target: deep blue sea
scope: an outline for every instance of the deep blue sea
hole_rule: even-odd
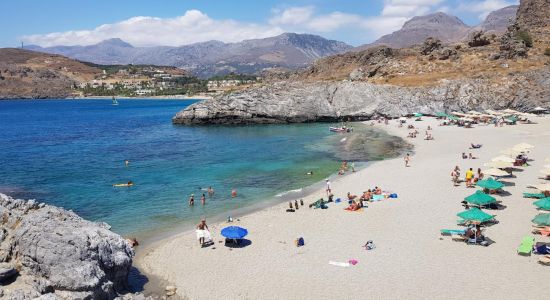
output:
[[[0,100],[0,192],[19,198],[29,198],[70,209],[87,219],[108,222],[116,232],[126,235],[138,235],[198,221],[202,217],[218,216],[232,214],[235,209],[242,209],[261,202],[283,201],[277,194],[311,185],[336,172],[343,159],[363,161],[395,155],[399,141],[380,132],[359,126],[354,136],[329,133],[327,124],[267,125],[245,126],[176,126],[171,123],[172,115],[195,101],[171,100],[122,100],[114,107],[109,100]],[[215,189],[215,195],[207,200],[205,207],[200,204],[201,189],[210,186]],[[112,187],[116,183],[122,183],[133,180],[134,187]],[[194,207],[188,207],[187,200],[193,192],[197,201]],[[238,190],[238,198],[231,199],[230,192],[233,187]],[[131,162],[127,168],[124,163],[127,158]],[[306,176],[307,171],[313,171],[313,176]]]

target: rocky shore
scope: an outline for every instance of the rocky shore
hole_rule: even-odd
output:
[[[110,231],[107,224],[87,221],[72,212],[32,200],[26,201],[0,194],[0,284],[0,299],[114,299],[118,297],[125,299],[146,299],[143,295],[137,296],[128,292],[128,275],[131,269],[134,252],[129,243],[120,236]]]
[[[520,110],[525,110],[550,102],[550,80],[548,76],[550,68],[511,75],[500,78],[495,82],[494,78],[467,78],[451,80],[442,79],[438,85],[411,87],[372,83],[361,81],[325,81],[321,82],[291,81],[283,81],[221,96],[221,97],[196,103],[177,113],[172,120],[174,124],[244,124],[314,122],[319,121],[335,121],[341,118],[348,120],[366,120],[378,116],[396,117],[415,112],[430,114],[440,111],[467,111],[471,110],[512,108]]]

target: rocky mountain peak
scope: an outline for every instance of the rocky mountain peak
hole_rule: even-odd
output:
[[[408,21],[403,25],[402,30],[422,28],[433,26],[443,26],[462,27],[467,28],[468,26],[461,21],[458,17],[454,16],[441,12],[437,12],[435,13],[422,16],[418,16],[414,17]]]
[[[477,28],[478,29],[486,32],[491,31],[498,32],[496,33],[501,33],[505,32],[507,27],[515,21],[517,11],[519,6],[515,5],[511,5],[513,6],[508,6],[495,11],[491,12],[486,18]]]
[[[107,39],[95,45],[98,46],[105,46],[118,47],[129,48],[133,48],[133,46],[119,38],[110,38],[112,39]]]

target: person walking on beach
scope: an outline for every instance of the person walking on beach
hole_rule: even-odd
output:
[[[405,163],[405,167],[409,167],[410,165],[409,166],[410,161],[410,157],[409,153],[407,153],[404,158]]]
[[[197,228],[197,236],[200,244],[202,248],[203,247],[205,242],[205,238],[210,236],[209,231],[209,229],[206,223],[205,219],[202,219],[196,228]]]
[[[189,198],[189,206],[194,206],[194,194],[191,194]]]
[[[211,197],[214,195],[214,190],[210,185],[207,191],[210,198]]]
[[[204,205],[205,205],[206,199],[206,197],[204,193],[203,193],[201,197],[201,204]]]
[[[454,185],[454,186],[458,186],[459,184],[460,172],[460,168],[457,166],[456,165],[454,169],[451,173],[452,178]]]
[[[330,195],[332,191],[331,188],[331,184],[329,180],[330,179],[326,179],[326,189],[327,195]]]

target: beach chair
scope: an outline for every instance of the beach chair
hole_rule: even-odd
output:
[[[542,193],[528,193],[524,192],[523,195],[524,198],[533,198],[540,199],[545,198],[545,195]]]
[[[535,234],[540,234],[544,236],[550,236],[550,227],[535,227],[537,228],[533,228],[532,233]]]
[[[520,245],[517,250],[517,253],[520,255],[530,255],[533,249],[534,243],[535,245],[535,241],[534,237],[530,236],[525,236],[522,240],[521,244]]]

